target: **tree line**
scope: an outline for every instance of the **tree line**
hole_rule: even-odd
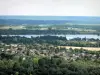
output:
[[[88,41],[86,41],[86,38],[80,39],[82,38],[76,38],[69,40],[66,39],[66,37],[50,36],[46,36],[34,37],[29,38],[17,36],[0,36],[1,41],[0,39],[1,42],[10,44],[11,43],[16,43],[31,44],[45,44],[46,43],[58,46],[70,46],[85,47],[100,47],[100,43],[99,39],[88,39]],[[95,43],[90,43],[93,42]]]

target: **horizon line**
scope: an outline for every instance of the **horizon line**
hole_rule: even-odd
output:
[[[33,16],[37,17],[41,16],[50,17],[100,17],[100,16],[79,16],[67,15],[69,16],[65,15],[66,16],[62,15],[0,15],[1,16]]]

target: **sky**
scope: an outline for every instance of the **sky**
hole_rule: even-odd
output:
[[[0,0],[0,15],[25,15],[40,16],[100,16],[100,0]]]

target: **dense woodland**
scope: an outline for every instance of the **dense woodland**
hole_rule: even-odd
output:
[[[29,34],[27,35],[34,34],[40,35],[38,34],[42,35],[41,34],[45,35],[52,34],[64,34],[62,35],[71,34],[95,34],[99,35],[100,33],[98,32],[92,32],[82,31],[68,30],[23,30],[25,29],[21,30],[15,30],[10,29],[6,30],[0,30],[0,35],[25,35]]]
[[[22,60],[22,57],[18,58],[20,59],[11,58],[11,56],[12,55],[7,55],[3,54],[7,57],[5,58],[1,58],[0,63],[0,75],[100,75],[100,60],[99,62],[95,62],[87,60],[83,60],[71,61],[67,61],[61,58],[57,57],[52,57],[51,59],[47,58],[38,58],[30,56],[27,56],[26,60]],[[8,56],[10,57],[9,60],[8,58],[7,60]]]
[[[51,34],[79,34],[79,32],[72,30],[14,30],[11,29],[7,30],[0,30],[0,34],[3,35],[9,35],[11,34],[14,35],[12,34],[17,35],[24,34],[22,35],[29,34],[48,34],[46,35]]]

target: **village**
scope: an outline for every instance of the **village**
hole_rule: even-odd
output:
[[[4,53],[7,54],[15,55],[19,56],[23,56],[23,59],[24,61],[27,56],[42,57],[52,58],[53,57],[60,57],[65,59],[66,60],[71,60],[72,61],[80,59],[85,59],[95,61],[96,60],[100,60],[100,54],[97,52],[90,51],[92,52],[90,52],[86,50],[82,49],[78,50],[80,49],[74,49],[70,48],[68,49],[64,48],[51,45],[47,45],[49,46],[45,45],[44,47],[40,45],[35,45],[31,46],[33,45],[29,46],[31,45],[17,44],[10,44],[0,43],[0,54]]]

